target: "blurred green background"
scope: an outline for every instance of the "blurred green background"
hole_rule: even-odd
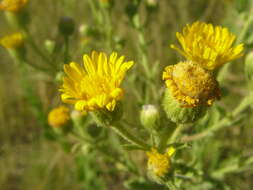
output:
[[[251,52],[253,43],[253,25],[249,26],[248,32],[241,34],[247,20],[253,9],[251,0],[143,0],[138,10],[140,17],[139,21],[145,25],[141,35],[132,27],[129,19],[133,10],[131,6],[132,0],[114,0],[114,4],[109,10],[110,25],[108,29],[108,24],[101,25],[95,19],[88,0],[31,0],[27,8],[30,15],[31,22],[28,29],[36,42],[46,55],[48,53],[44,45],[46,40],[51,40],[60,46],[64,40],[58,31],[58,22],[62,16],[68,16],[73,18],[75,22],[75,32],[70,38],[70,55],[72,60],[81,62],[82,54],[89,53],[92,49],[108,51],[115,50],[127,56],[127,60],[134,60],[137,66],[129,72],[133,75],[125,84],[128,98],[133,99],[136,104],[128,106],[126,116],[130,122],[139,122],[137,118],[132,117],[139,113],[138,109],[145,101],[135,95],[131,95],[132,86],[136,76],[142,75],[143,69],[140,64],[141,59],[137,41],[144,37],[146,45],[144,51],[147,56],[149,65],[157,67],[157,78],[153,79],[158,88],[162,89],[161,72],[166,65],[173,64],[180,60],[180,56],[173,50],[169,48],[169,44],[176,43],[175,33],[188,23],[199,20],[228,27],[237,36],[243,35],[241,40],[246,44],[246,52]],[[130,189],[126,184],[130,176],[121,166],[98,157],[96,153],[90,152],[84,156],[69,151],[68,145],[56,143],[52,137],[47,133],[48,129],[46,116],[49,110],[60,103],[58,88],[59,84],[55,79],[56,73],[61,71],[64,60],[60,52],[54,59],[55,69],[50,75],[35,71],[32,67],[19,68],[12,60],[5,49],[1,47],[0,52],[0,176],[0,190],[28,190],[32,189],[41,190],[57,189],[62,190],[68,189],[101,190],[117,190]],[[243,122],[230,129],[220,131],[207,142],[200,142],[205,144],[201,155],[198,155],[207,172],[212,165],[221,164],[222,160],[237,155],[253,156],[253,120],[249,117]],[[244,74],[244,57],[232,65],[222,81],[225,93],[223,100],[220,104],[228,111],[236,105],[247,92],[247,86]],[[253,183],[253,171],[247,169],[240,172],[229,172],[220,180],[228,185],[229,189],[248,190],[252,189]],[[6,22],[4,13],[0,12],[0,37],[15,31]],[[146,162],[145,154],[136,152],[130,155],[141,167],[141,173],[145,173]],[[44,65],[43,61],[36,56],[31,47],[27,46],[29,61]],[[107,29],[111,32],[110,42],[102,36],[96,36],[96,32],[100,33]],[[154,93],[149,103],[159,104],[160,91]],[[217,187],[210,187],[207,183],[197,189],[212,189],[217,190],[222,189],[217,181]],[[119,143],[119,138],[115,137],[108,144]],[[91,32],[82,32],[88,27]],[[158,187],[149,187],[148,189],[158,189]]]

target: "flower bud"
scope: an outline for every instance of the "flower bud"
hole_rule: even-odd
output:
[[[163,106],[168,118],[172,121],[178,124],[191,123],[196,121],[200,118],[206,113],[207,107],[205,106],[199,106],[190,108],[186,107],[182,107],[180,103],[172,96],[170,91],[167,89],[166,89],[163,100]]]
[[[73,34],[75,28],[75,24],[73,19],[70,17],[63,17],[60,19],[59,26],[59,31],[65,36],[69,36]]]
[[[48,52],[48,53],[52,54],[55,48],[55,44],[56,45],[54,41],[50,40],[45,40],[44,43],[45,48]]]
[[[120,102],[116,104],[116,106],[113,111],[109,111],[105,109],[97,110],[98,111],[93,111],[94,120],[97,124],[99,126],[109,126],[116,122],[120,120],[123,114],[123,110],[122,105]]]
[[[151,130],[159,130],[160,126],[160,117],[158,109],[153,105],[143,105],[142,108],[140,115],[140,119],[141,123],[146,129]]]
[[[85,24],[82,24],[79,28],[79,33],[82,35],[86,36],[88,34],[89,30],[89,26]]]

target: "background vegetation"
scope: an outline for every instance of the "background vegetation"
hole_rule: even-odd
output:
[[[61,104],[58,88],[60,84],[57,78],[61,73],[63,63],[69,60],[74,60],[80,63],[83,53],[89,53],[93,49],[106,51],[110,53],[113,49],[127,56],[127,60],[134,60],[136,64],[123,86],[126,90],[124,119],[138,127],[140,123],[138,115],[142,105],[148,103],[159,105],[164,85],[161,79],[161,73],[166,65],[177,63],[180,59],[179,55],[169,48],[169,44],[176,43],[175,33],[181,30],[184,25],[199,20],[228,27],[232,32],[238,36],[238,41],[246,43],[246,55],[252,51],[253,39],[252,28],[253,4],[251,0],[155,0],[141,0],[137,7],[134,0],[113,0],[113,5],[103,4],[99,6],[98,1],[86,0],[31,0],[27,7],[30,17],[29,31],[38,47],[52,61],[47,66],[43,58],[39,57],[31,44],[25,44],[30,62],[36,64],[50,67],[50,72],[41,72],[29,66],[15,64],[4,48],[0,49],[0,145],[0,190],[51,189],[119,190],[164,189],[141,177],[146,175],[146,157],[144,153],[136,151],[130,152],[130,156],[124,153],[119,145],[124,141],[113,133],[94,127],[86,129],[92,134],[97,134],[97,130],[102,130],[104,141],[102,150],[93,151],[88,145],[82,147],[75,151],[73,147],[75,140],[70,137],[59,140],[47,124],[47,113],[54,107]],[[246,109],[247,117],[242,121],[233,124],[227,128],[216,132],[191,144],[191,148],[180,154],[182,160],[189,160],[196,163],[194,168],[201,169],[205,182],[191,181],[184,181],[186,189],[231,189],[250,190],[253,185],[253,167],[239,167],[247,157],[247,162],[252,163],[253,149],[253,123],[251,110]],[[208,122],[216,122],[237,105],[249,91],[248,75],[245,75],[245,56],[229,66],[219,78],[222,83],[223,95],[222,99],[213,110],[215,114]],[[59,20],[64,16],[72,17],[75,23],[75,32],[69,39],[69,46],[66,50],[66,39],[59,33],[58,26]],[[0,15],[0,35],[2,36],[15,31],[9,26],[2,11]],[[199,124],[200,128],[188,127],[183,133],[188,134],[203,130],[206,126]],[[54,43],[56,47],[54,51],[50,51],[49,43]],[[122,160],[129,160],[128,169],[122,164]],[[146,61],[149,66],[146,70],[143,65]],[[143,129],[139,128],[133,128],[141,133]],[[192,152],[193,157],[189,158],[188,152]],[[133,163],[139,166],[137,170]],[[146,78],[142,76],[151,76]]]

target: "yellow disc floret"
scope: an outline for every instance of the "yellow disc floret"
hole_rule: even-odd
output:
[[[21,10],[28,2],[28,0],[2,0],[0,3],[0,10],[3,10],[13,12],[17,12]]]
[[[63,92],[61,97],[63,102],[68,103],[74,104],[76,109],[80,111],[93,111],[101,109],[106,109],[113,112],[117,101],[121,99],[123,95],[123,89],[120,88],[121,83],[124,78],[126,71],[131,68],[134,63],[133,61],[125,62],[124,60],[124,56],[118,57],[117,53],[113,52],[108,59],[106,54],[102,52],[99,53],[94,50],[91,55],[84,55],[84,67],[82,67],[78,64],[73,62],[68,65],[67,64],[64,66],[64,70],[67,75],[63,79],[63,84],[60,90]]]
[[[199,64],[189,61],[184,62],[179,62],[178,64],[169,66],[166,67],[163,73],[163,79],[165,82],[167,87],[170,91],[173,97],[177,99],[181,103],[182,107],[195,107],[199,105],[206,105],[211,106],[214,100],[219,98],[220,94],[218,83],[212,75],[212,74],[203,68]]]
[[[244,48],[242,43],[234,47],[232,47],[234,41],[235,41],[236,36],[230,33],[228,29],[220,26],[214,26],[211,24],[207,24],[203,22],[196,22],[191,25],[184,26],[182,33],[176,33],[177,38],[183,48],[181,49],[172,44],[171,47],[187,58],[189,60],[194,61],[201,64],[205,69],[212,70],[222,65],[243,55],[242,51]]]
[[[147,152],[148,160],[148,164],[147,162],[148,168],[148,170],[152,172],[155,176],[160,177],[165,177],[169,172],[171,168],[171,156],[174,154],[175,150],[175,149],[171,147],[171,148],[167,149],[169,150],[164,154],[162,154],[157,151],[157,149],[153,148],[152,149],[150,152]]]
[[[7,49],[15,49],[20,47],[23,46],[24,42],[24,38],[22,34],[20,33],[16,33],[0,38],[0,45]]]
[[[48,121],[49,125],[53,127],[58,128],[62,127],[69,123],[70,119],[70,111],[68,107],[64,106],[60,106],[58,107],[53,109],[49,112],[48,117]]]

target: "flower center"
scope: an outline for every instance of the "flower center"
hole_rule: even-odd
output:
[[[218,84],[214,77],[208,72],[197,64],[192,62],[181,62],[178,64],[174,65],[173,71],[172,74],[173,80],[177,86],[180,91],[184,94],[193,98],[199,99],[203,101],[206,101],[211,95],[212,97],[214,93],[218,87]]]

